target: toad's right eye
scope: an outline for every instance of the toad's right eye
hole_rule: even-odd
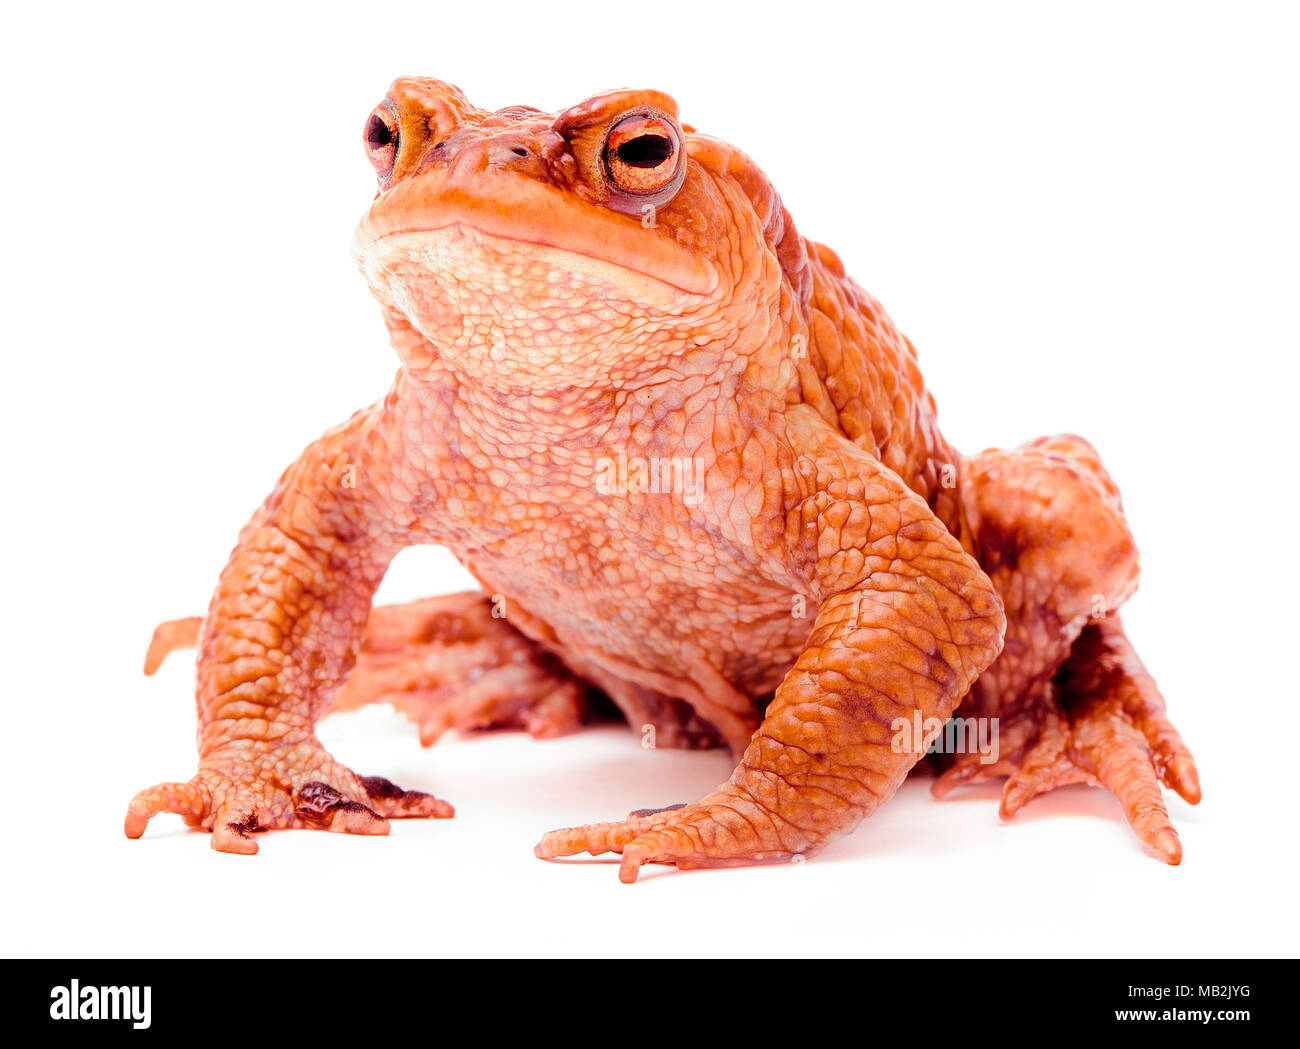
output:
[[[381,185],[391,176],[395,162],[399,143],[400,133],[398,121],[386,103],[381,103],[370,115],[364,128],[364,142],[368,157],[376,172]]]

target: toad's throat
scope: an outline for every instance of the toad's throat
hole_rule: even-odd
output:
[[[538,329],[569,335],[604,333],[650,324],[667,331],[688,322],[708,304],[707,296],[683,288],[672,276],[641,268],[641,259],[618,259],[531,239],[490,234],[458,221],[429,229],[395,230],[367,243],[359,237],[354,248],[356,259],[373,289],[418,323],[437,317],[435,327],[480,319],[533,317]]]

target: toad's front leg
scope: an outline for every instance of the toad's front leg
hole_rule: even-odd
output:
[[[361,413],[308,448],[245,529],[221,577],[202,630],[198,667],[199,771],[189,782],[162,784],[139,793],[130,804],[125,822],[127,837],[137,838],[158,812],[180,813],[189,824],[211,828],[213,849],[243,854],[258,851],[251,831],[291,826],[371,834],[388,832],[387,816],[451,816],[451,806],[427,794],[402,790],[380,777],[359,777],[333,759],[315,738],[314,725],[356,658],[373,595],[394,553],[412,537],[409,511],[394,493],[408,491],[391,435],[400,431],[388,404]]]
[[[694,804],[615,822],[556,831],[545,835],[535,851],[542,859],[581,853],[622,852],[620,879],[633,882],[642,863],[664,863],[686,868],[777,862],[812,853],[852,828],[895,792],[926,747],[922,740],[909,747],[896,746],[898,719],[946,719],[978,675],[1000,652],[1004,627],[1002,607],[988,578],[922,501],[895,474],[846,444],[825,460],[802,459],[807,490],[795,512],[800,535],[808,537],[807,583],[821,604],[807,646],[783,681],[731,779]]]
[[[355,667],[333,697],[325,715],[357,709],[371,703],[389,703],[418,726],[420,742],[427,747],[450,729],[523,728],[536,738],[555,738],[578,730],[587,711],[587,686],[551,653],[498,616],[496,604],[479,590],[372,608]],[[196,646],[203,622],[202,616],[163,622],[155,631],[145,660],[145,674],[154,674],[171,652]]]

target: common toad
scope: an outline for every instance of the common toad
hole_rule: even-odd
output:
[[[241,534],[205,618],[160,627],[149,661],[198,638],[199,772],[190,782],[154,786],[131,801],[125,831],[134,838],[163,810],[210,829],[216,850],[255,853],[253,831],[291,826],[386,834],[390,816],[451,816],[448,803],[339,766],[317,741],[313,727],[325,711],[393,700],[419,721],[427,742],[446,729],[511,724],[552,736],[579,725],[589,696],[606,695],[655,746],[730,746],[740,761],[730,780],[694,803],[544,835],[539,857],[619,851],[624,882],[648,862],[693,867],[775,862],[812,855],[890,798],[953,712],[1000,726],[998,750],[939,755],[938,794],[964,782],[1004,775],[1003,816],[1061,783],[1094,782],[1114,792],[1137,836],[1170,864],[1182,858],[1159,783],[1197,802],[1198,774],[1115,612],[1137,587],[1138,559],[1115,487],[1087,442],[1065,435],[964,459],[943,439],[911,345],[827,247],[801,237],[770,183],[743,153],[680,122],[676,102],[659,91],[605,92],[556,115],[518,106],[488,113],[437,80],[399,79],[364,127],[380,190],[356,232],[353,254],[381,308],[402,366],[388,395],[307,447]],[[476,575],[484,590],[371,612],[371,599],[393,555],[410,544],[444,544]]]

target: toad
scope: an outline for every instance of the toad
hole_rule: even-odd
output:
[[[1198,774],[1116,612],[1138,585],[1138,558],[1116,487],[1086,440],[1061,435],[964,458],[944,440],[912,346],[830,249],[801,235],[773,187],[746,154],[681,122],[675,100],[655,90],[608,91],[555,114],[517,105],[490,113],[436,79],[398,79],[365,124],[364,142],[379,188],[355,235],[353,254],[381,310],[401,365],[389,394],[312,443],[290,467],[240,535],[205,616],[161,626],[148,659],[152,670],[170,648],[197,642],[198,774],[148,789],[131,800],[124,830],[135,839],[161,811],[210,830],[213,849],[254,854],[257,831],[289,827],[384,835],[393,817],[451,817],[447,801],[344,768],[320,745],[313,727],[328,710],[391,701],[415,718],[427,743],[446,730],[515,725],[547,737],[576,729],[594,699],[608,699],[653,746],[729,746],[738,758],[731,777],[697,801],[546,834],[534,850],[542,858],[619,852],[626,883],[648,862],[693,869],[809,858],[888,801],[952,715],[997,721],[998,751],[936,754],[935,792],[1003,776],[1002,816],[1060,784],[1091,783],[1113,792],[1138,839],[1169,864],[1182,858],[1160,785],[1198,802]],[[483,590],[371,611],[372,597],[395,553],[415,543],[449,547]],[[906,724],[927,726],[902,744]]]

